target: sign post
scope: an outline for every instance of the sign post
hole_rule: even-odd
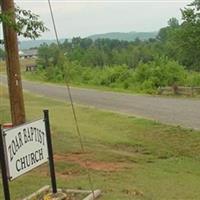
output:
[[[52,191],[53,193],[57,193],[57,188],[56,181],[55,170],[53,156],[52,144],[51,135],[50,129],[49,116],[49,111],[47,110],[42,111],[44,112],[45,127],[47,136],[48,153],[49,155],[49,164],[51,177]]]
[[[4,193],[5,200],[10,200],[9,184],[8,181],[7,172],[6,163],[5,154],[3,142],[3,136],[4,138],[2,131],[1,124],[0,127],[0,158],[1,170],[2,178]]]

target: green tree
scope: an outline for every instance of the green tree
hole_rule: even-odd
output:
[[[190,4],[185,8],[181,10],[182,13],[182,17],[183,21],[179,29],[176,31],[174,39],[176,42],[178,57],[177,57],[179,61],[189,69],[193,69],[199,71],[200,69],[200,0],[195,0],[194,2]]]
[[[180,27],[179,26],[179,22],[177,18],[173,17],[169,19],[168,23],[169,27],[174,28]]]
[[[59,58],[60,52],[64,52],[60,50],[57,44],[53,43],[50,45],[48,45],[45,43],[41,45],[38,49],[38,58],[37,62],[39,66],[40,64],[43,68],[47,68],[51,66],[56,66],[58,64],[59,60]]]
[[[13,28],[18,34],[18,35],[22,35],[25,37],[34,39],[38,37],[44,32],[47,30],[48,30],[44,25],[44,24],[39,18],[39,16],[33,13],[29,10],[24,10],[20,8],[17,6],[15,6],[15,10],[13,11],[6,12],[6,13],[1,11],[1,8],[0,11],[0,24],[3,23]],[[13,16],[15,15],[16,20],[13,19]],[[0,5],[1,7],[2,0],[0,0]]]
[[[180,24],[179,26],[179,22],[176,18],[172,17],[174,18],[170,18],[168,21],[168,26],[160,29],[158,35],[157,34],[157,39],[162,42],[166,42],[170,40],[173,35],[175,30],[179,28]]]

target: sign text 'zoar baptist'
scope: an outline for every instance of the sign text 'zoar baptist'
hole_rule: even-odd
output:
[[[8,177],[9,175],[10,180],[12,180],[25,173],[35,168],[48,161],[48,149],[46,132],[45,127],[45,123],[43,119],[37,121],[17,127],[12,129],[4,130],[4,140],[5,146],[4,146],[7,157]]]

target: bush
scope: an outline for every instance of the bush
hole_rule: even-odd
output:
[[[110,67],[106,67],[101,71],[98,72],[102,74],[98,77],[101,79],[100,82],[101,85],[109,86],[120,82],[121,83],[125,81],[128,75],[128,67],[124,65],[122,66],[116,66]]]
[[[147,64],[140,64],[135,71],[135,82],[141,90],[148,91],[146,92],[151,92],[159,87],[166,86],[171,86],[175,84],[180,85],[184,85],[185,80],[187,75],[185,70],[184,70],[183,66],[179,65],[177,62],[169,60],[166,58],[161,58],[156,61],[153,61]]]
[[[187,86],[194,86],[192,87],[196,86],[200,86],[200,73],[196,72],[188,72],[187,81]]]
[[[170,60],[167,58],[162,58],[162,57],[155,60],[145,64],[141,63],[135,69],[129,68],[125,65],[120,65],[100,67],[85,67],[81,66],[79,62],[75,61],[72,62],[66,61],[63,64],[51,65],[45,68],[39,65],[36,72],[32,74],[37,80],[45,80],[55,82],[64,82],[64,73],[72,83],[79,84],[84,84],[98,86],[103,86],[122,89],[127,89],[138,92],[153,93],[157,90],[158,87],[173,86],[173,85],[190,86],[200,86],[200,74],[196,72],[189,72],[184,69],[184,67],[179,64],[175,61]]]

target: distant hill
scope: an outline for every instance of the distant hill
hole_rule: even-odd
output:
[[[141,40],[146,40],[150,38],[155,38],[158,32],[126,32],[128,33],[120,32],[109,32],[111,33],[98,34],[92,35],[87,37],[90,38],[93,40],[106,38],[111,39],[123,40],[128,41],[133,41],[137,38],[139,38]]]
[[[56,40],[28,40],[26,41],[20,41],[19,44],[20,49],[28,49],[38,47],[42,44],[44,43],[48,44],[48,45],[52,43],[56,43]],[[60,39],[61,44],[63,42],[64,42],[65,39]]]
[[[90,38],[93,40],[106,38],[111,39],[123,40],[128,41],[133,41],[137,38],[139,38],[141,40],[146,40],[150,38],[155,38],[157,34],[157,32],[126,32],[128,33],[120,32],[109,32],[111,33],[98,34],[92,35],[87,37]],[[52,43],[56,43],[56,40],[28,40],[26,41],[20,41],[19,44],[20,49],[28,49],[38,47],[42,44],[45,43],[49,44],[48,45]],[[61,44],[65,39],[60,39]],[[71,40],[70,38],[69,40]]]

